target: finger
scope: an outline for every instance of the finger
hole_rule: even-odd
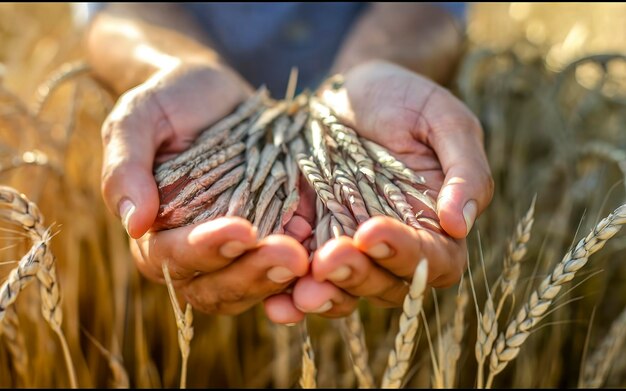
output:
[[[169,123],[149,98],[141,96],[141,90],[135,89],[123,95],[103,125],[102,131],[103,149],[102,192],[106,203],[111,212],[120,217],[129,235],[134,238],[138,238],[148,230],[154,221],[158,211],[159,203],[158,191],[153,175],[152,170],[157,147],[171,130]],[[132,115],[127,113],[131,106],[133,111]]]
[[[268,297],[284,290],[296,277],[305,275],[308,271],[309,266],[307,253],[296,240],[284,235],[270,235],[262,240],[257,248],[246,253],[226,267],[212,273],[203,274],[194,278],[182,288],[185,297],[194,307],[204,312],[214,314],[235,314],[240,312]]]
[[[484,151],[482,130],[478,121],[464,105],[445,90],[439,90],[432,94],[427,106],[425,115],[429,118],[436,118],[436,121],[431,121],[427,141],[434,149],[441,163],[445,177],[444,182],[438,197],[437,206],[441,226],[447,233],[456,238],[462,238],[466,236],[473,225],[475,220],[489,204],[493,195],[494,185],[487,159]],[[458,114],[451,116],[439,111],[444,109]]]
[[[376,263],[394,275],[410,281],[412,277],[418,262],[423,258],[427,259],[429,264],[428,283],[436,287],[442,287],[451,285],[459,281],[467,264],[466,242],[462,240],[455,240],[445,236],[437,234],[425,229],[417,230],[391,218],[377,216],[363,223],[354,235],[354,244],[358,249],[366,254]]]
[[[345,316],[351,313],[356,308],[358,301],[356,297],[350,295],[328,281],[322,282],[317,282],[310,274],[299,279],[294,286],[292,295],[294,304],[297,309],[304,313],[313,313],[332,318]]]
[[[376,304],[385,306],[401,304],[408,290],[406,282],[373,263],[370,258],[358,249],[352,239],[344,236],[328,242],[319,250],[315,253],[312,265],[312,273],[316,281],[321,282],[328,280],[351,295],[356,296],[367,297]]]
[[[306,239],[312,234],[312,227],[302,216],[298,215],[294,215],[290,221],[285,225],[285,233],[302,243]]]
[[[266,314],[271,321],[282,324],[292,324],[297,323],[303,320],[305,316],[305,314],[296,308],[291,295],[286,293],[280,293],[275,295],[271,296],[264,300],[264,307]]]
[[[190,226],[150,233],[137,240],[137,244],[141,251],[141,257],[137,261],[137,265],[142,273],[148,277],[158,281],[162,281],[162,263],[167,262],[172,278],[176,280],[182,280],[190,278],[199,273],[209,273],[223,268],[245,252],[257,247],[257,229],[247,220],[237,217],[223,217],[217,219]]]
[[[293,237],[301,243],[311,235],[313,226],[315,219],[315,206],[316,196],[315,192],[300,174],[299,181],[299,187],[300,201],[294,215],[285,226],[285,233]]]

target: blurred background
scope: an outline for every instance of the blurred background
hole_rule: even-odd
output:
[[[477,114],[486,132],[486,148],[496,185],[494,200],[469,237],[470,263],[473,279],[477,307],[483,309],[487,289],[502,271],[502,261],[516,226],[537,195],[534,224],[514,301],[508,301],[498,326],[502,331],[532,290],[574,244],[602,218],[626,201],[626,3],[472,3],[468,9],[467,49],[451,89]],[[178,387],[180,364],[176,325],[165,287],[146,282],[134,269],[122,226],[106,211],[100,196],[100,126],[116,99],[92,77],[82,61],[81,32],[85,22],[83,8],[66,3],[0,3],[0,184],[12,186],[38,205],[48,226],[53,224],[51,244],[56,261],[62,297],[63,329],[80,387]],[[521,348],[519,356],[495,380],[494,387],[531,387],[626,386],[626,315],[625,237],[619,234],[580,272]],[[301,368],[301,339],[296,329],[270,325],[258,307],[237,317],[195,315],[188,376],[189,387],[296,387]],[[32,283],[5,313],[0,344],[0,387],[67,387],[69,383],[59,340],[42,318],[39,292]],[[319,387],[352,387],[356,384],[344,343],[332,322],[312,317],[308,322],[318,367]],[[398,310],[372,309],[364,303],[361,310],[373,374],[380,379],[397,329]],[[451,364],[454,369],[450,387],[475,387],[477,369],[475,347],[478,327],[473,295],[464,313],[460,350]],[[459,285],[430,295],[424,305],[431,339],[438,341],[444,328],[454,322]],[[0,282],[4,282],[31,244],[19,227],[7,220],[0,236]],[[433,374],[444,359],[442,352],[432,354],[426,336],[421,334],[406,387],[433,387]]]

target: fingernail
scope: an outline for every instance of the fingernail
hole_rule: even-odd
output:
[[[297,326],[296,325],[296,323],[285,323],[284,326],[291,327]]]
[[[333,305],[332,301],[329,300],[316,309],[315,310],[311,310],[308,312],[313,313],[322,313],[327,311],[331,309]]]
[[[119,214],[121,218],[126,231],[129,233],[129,227],[130,219],[135,211],[135,205],[127,198],[123,198],[119,203]]]
[[[366,251],[367,254],[374,258],[386,258],[390,256],[391,254],[391,250],[389,246],[384,243],[379,243]]]
[[[287,268],[281,266],[277,266],[270,269],[267,273],[267,278],[277,283],[283,283],[288,281],[294,278],[295,274]]]
[[[344,265],[338,268],[332,272],[328,274],[328,279],[334,282],[340,282],[345,280],[349,278],[351,273],[351,271],[350,267]]]
[[[227,258],[235,258],[241,255],[246,251],[248,247],[244,243],[239,241],[235,240],[228,242],[221,246],[219,251],[221,255]]]
[[[463,214],[465,221],[467,230],[466,231],[466,235],[469,233],[475,221],[477,212],[477,203],[473,200],[469,200],[465,205],[463,209]]]

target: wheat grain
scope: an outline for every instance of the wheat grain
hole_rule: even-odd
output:
[[[231,187],[218,196],[209,208],[206,209],[200,213],[191,220],[191,224],[195,224],[201,222],[223,216],[227,213],[229,206],[230,200],[234,191],[234,187]]]
[[[161,214],[165,215],[189,201],[197,194],[201,191],[205,190],[219,180],[222,176],[235,167],[243,163],[245,159],[243,155],[237,155],[218,165],[195,180],[190,181],[181,191],[179,191],[175,198],[162,206]]]
[[[255,211],[254,224],[257,225],[259,224],[267,207],[282,184],[287,180],[286,173],[284,166],[281,161],[276,161],[271,168],[271,174],[268,180],[264,184],[255,207]]]
[[[394,209],[398,216],[402,217],[401,221],[414,228],[419,229],[423,228],[417,220],[411,206],[407,201],[406,198],[400,189],[392,183],[389,179],[384,176],[376,176],[376,184],[379,190],[384,196],[390,206]]]
[[[203,161],[192,169],[189,174],[190,178],[197,178],[201,176],[229,160],[237,156],[245,150],[245,146],[242,142],[238,142],[212,155],[207,159]],[[161,186],[165,186],[164,184]]]
[[[268,143],[264,146],[259,159],[259,167],[252,180],[251,191],[254,192],[258,190],[264,183],[265,180],[271,169],[272,169],[277,158],[281,152],[280,148]]]
[[[361,139],[361,143],[370,156],[383,167],[393,174],[393,176],[399,179],[409,181],[407,182],[418,184],[425,184],[425,179],[416,173],[394,157],[383,147],[370,140],[365,139]]]
[[[274,139],[274,145],[279,145],[290,142],[296,137],[301,134],[302,129],[307,121],[310,114],[304,109],[300,109],[294,117],[289,127],[286,131],[283,140]]]
[[[271,202],[262,218],[259,222],[255,222],[255,226],[258,226],[258,236],[260,239],[265,237],[273,232],[277,219],[283,203],[278,197],[274,196],[271,200]]]
[[[353,236],[356,231],[356,222],[348,209],[336,199],[331,188],[324,180],[316,164],[305,156],[301,154],[296,157],[300,169],[303,173],[306,180],[316,192],[318,196],[337,219],[341,225],[345,233],[349,236]]]

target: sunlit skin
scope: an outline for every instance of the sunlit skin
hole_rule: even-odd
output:
[[[491,199],[492,183],[482,144],[482,132],[476,119],[463,104],[436,83],[388,61],[371,61],[378,57],[370,46],[364,52],[358,38],[368,39],[366,32],[353,35],[341,53],[336,67],[345,73],[345,90],[320,96],[333,100],[343,118],[363,136],[385,146],[408,165],[422,175],[438,197],[438,216],[446,233],[416,230],[388,218],[373,218],[361,225],[353,238],[343,237],[330,241],[315,251],[311,263],[307,251],[314,219],[314,193],[302,185],[301,203],[295,215],[285,228],[286,235],[272,235],[258,241],[256,230],[248,221],[238,218],[220,218],[191,226],[157,232],[150,231],[160,203],[152,171],[153,165],[185,150],[204,127],[229,113],[254,90],[209,47],[194,39],[189,22],[177,24],[171,18],[175,13],[155,7],[150,20],[168,19],[167,25],[186,33],[181,34],[133,19],[138,14],[127,14],[123,17],[107,15],[97,18],[88,34],[88,51],[96,74],[122,95],[102,127],[104,155],[102,185],[104,199],[111,212],[119,216],[131,239],[131,247],[137,267],[148,278],[163,284],[162,263],[167,262],[178,293],[198,310],[213,314],[238,314],[263,301],[269,319],[279,323],[298,323],[308,312],[330,317],[346,315],[354,309],[359,297],[365,297],[377,305],[400,306],[416,262],[425,255],[429,260],[429,281],[432,286],[448,286],[458,280],[466,264],[465,239],[468,229],[463,213],[465,207],[470,227]],[[390,10],[377,5],[356,28],[372,29],[380,7],[388,20]]]

